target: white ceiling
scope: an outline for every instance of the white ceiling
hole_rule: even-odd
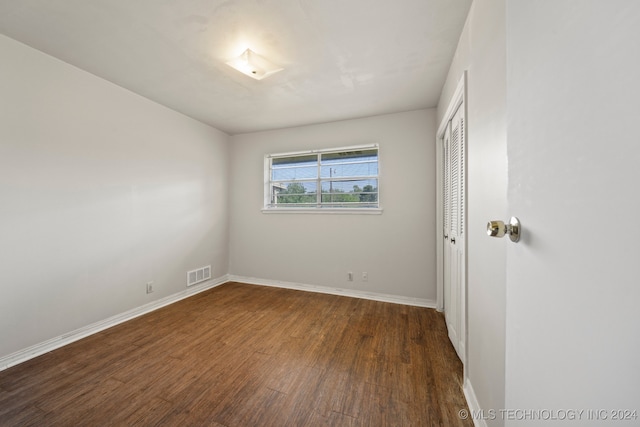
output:
[[[325,122],[432,107],[436,106],[471,0],[31,0],[0,0],[0,32],[6,35],[157,102],[231,134]],[[224,64],[248,47],[285,69],[263,81],[255,81]]]

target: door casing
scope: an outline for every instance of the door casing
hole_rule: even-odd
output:
[[[437,131],[436,158],[438,159],[436,167],[437,181],[436,203],[437,207],[437,249],[436,253],[437,259],[436,268],[437,288],[437,311],[445,311],[445,289],[444,285],[445,279],[444,263],[445,255],[445,242],[443,233],[444,223],[443,207],[444,201],[443,186],[444,188],[443,175],[444,156],[443,143],[446,130],[458,109],[462,108],[465,119],[464,124],[465,146],[464,155],[462,159],[464,171],[467,169],[468,133],[466,117],[467,102],[466,97],[466,86],[467,72],[465,71],[460,79]],[[467,226],[466,209],[462,213],[463,229],[465,230],[459,243],[463,245],[462,273],[460,291],[459,312],[461,317],[460,324],[458,353],[463,364],[466,362],[467,320],[467,254],[466,250],[467,246],[466,230]],[[463,178],[464,201],[468,200],[467,193],[466,172]]]

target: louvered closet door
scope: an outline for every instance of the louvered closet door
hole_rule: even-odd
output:
[[[445,318],[447,322],[447,326],[449,329],[449,318],[452,311],[451,284],[451,251],[449,245],[449,237],[451,222],[451,182],[450,177],[451,157],[450,153],[451,143],[451,124],[450,122],[445,131],[443,142],[443,169],[442,167],[443,175],[443,237],[444,245],[443,256],[444,306]]]
[[[443,141],[444,165],[443,189],[444,227],[444,303],[445,315],[449,336],[460,358],[464,363],[464,324],[462,315],[464,310],[465,246],[464,228],[465,224],[465,142],[463,109],[461,105],[450,122]]]

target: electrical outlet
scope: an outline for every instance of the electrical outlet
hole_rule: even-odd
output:
[[[154,291],[153,286],[154,281],[151,281],[146,283],[146,293],[149,294],[153,292]]]
[[[368,280],[368,272],[362,272],[362,280],[363,282],[367,282]]]
[[[347,280],[349,281],[353,281],[353,272],[348,272],[347,275]]]

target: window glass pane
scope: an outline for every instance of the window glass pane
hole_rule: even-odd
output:
[[[323,195],[322,198],[323,199],[322,204],[318,207],[331,208],[377,208],[378,206],[377,196],[372,196],[376,200],[366,201],[361,201],[357,202],[351,201],[348,197],[343,195],[338,197],[334,196],[332,199],[329,195]],[[290,206],[288,205],[282,205],[285,206]]]
[[[317,178],[317,166],[315,165],[311,167],[300,167],[280,169],[272,169],[272,181],[288,181],[302,179],[313,179]]]
[[[316,193],[317,189],[317,184],[314,180],[313,182],[288,182],[272,183],[271,187],[272,191],[271,202],[272,204],[311,203],[315,204],[317,201]]]
[[[308,165],[310,164],[317,165],[317,155],[313,154],[311,155],[302,155],[287,157],[278,157],[272,159],[272,167],[275,168],[284,167],[288,167],[293,165],[304,164]]]
[[[322,180],[322,193],[377,193],[377,179],[370,179],[368,180],[339,180],[341,181],[329,180]]]
[[[277,200],[274,205],[279,206],[289,206],[293,205],[300,206],[304,205],[307,206],[317,206],[317,200],[315,195],[303,195],[303,196],[285,195],[287,194],[278,196]]]
[[[312,179],[317,178],[317,155],[305,155],[303,156],[297,156],[278,158],[272,159],[271,168],[272,180],[285,180],[308,179]]]
[[[376,176],[378,173],[378,161],[377,150],[363,150],[361,151],[354,151],[339,153],[329,153],[321,155],[321,178],[347,177],[357,177]]]
[[[350,207],[354,208],[365,207],[377,207],[378,199],[378,194],[371,194],[366,196],[362,195],[358,197],[352,194],[322,194],[322,206],[329,207]]]
[[[359,177],[376,176],[378,173],[378,164],[376,160],[375,162],[367,162],[347,164],[325,165],[321,166],[321,178],[327,178],[352,177]]]
[[[337,163],[357,161],[368,160],[377,160],[378,156],[378,149],[370,149],[368,150],[348,151],[344,152],[328,153],[322,154],[321,159],[321,164],[333,164]]]
[[[377,180],[374,179],[370,180],[358,180],[336,181],[322,181],[322,203],[350,203],[354,204],[373,203],[377,203],[378,199],[378,195]]]

